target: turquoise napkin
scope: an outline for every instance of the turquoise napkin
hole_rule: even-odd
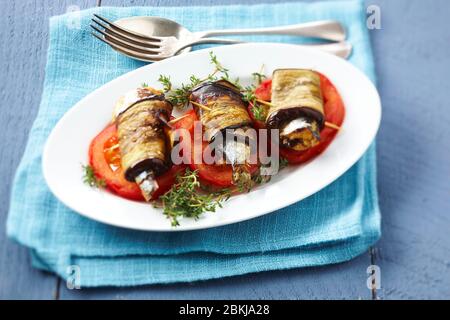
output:
[[[256,27],[289,24],[322,19],[337,19],[346,25],[354,52],[350,61],[374,80],[374,69],[368,32],[365,25],[364,7],[360,0],[322,3],[287,3],[244,6],[196,7],[165,7],[99,8],[53,17],[50,21],[50,40],[43,95],[38,115],[31,130],[28,143],[14,180],[7,227],[8,236],[30,248],[33,265],[38,268],[53,272],[66,279],[73,270],[79,270],[81,286],[121,286],[201,280],[269,270],[293,268],[337,263],[351,259],[366,251],[380,236],[380,215],[377,199],[375,146],[371,147],[358,163],[334,183],[313,196],[279,211],[253,220],[206,230],[172,233],[140,232],[109,226],[86,219],[67,208],[51,194],[42,176],[41,165],[42,150],[47,137],[56,123],[72,106],[86,95],[107,82],[144,64],[118,54],[90,35],[89,21],[94,11],[112,19],[137,15],[154,15],[174,19],[194,31],[215,28]],[[270,37],[270,41],[279,40],[300,41],[294,38]]]

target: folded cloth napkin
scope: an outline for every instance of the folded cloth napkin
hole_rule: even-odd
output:
[[[8,236],[31,249],[33,266],[55,273],[64,278],[69,277],[68,266],[79,266],[81,286],[121,286],[188,281],[216,278],[254,272],[338,263],[351,259],[367,250],[380,237],[380,216],[377,198],[375,145],[371,147],[358,163],[330,186],[302,201],[271,214],[245,222],[204,230],[171,233],[134,231],[110,226],[86,219],[67,208],[52,195],[44,181],[41,169],[41,156],[46,138],[56,123],[73,105],[90,92],[118,76],[143,65],[117,53],[90,35],[89,20],[94,12],[112,19],[137,15],[153,15],[174,19],[194,31],[214,28],[255,27],[289,24],[324,19],[337,19],[346,25],[354,52],[350,61],[374,80],[374,69],[368,33],[365,24],[364,8],[361,0],[319,3],[293,3],[204,7],[163,7],[99,8],[52,17],[50,21],[50,41],[43,95],[38,115],[31,130],[28,143],[14,180],[7,227]],[[285,40],[283,36],[265,40]],[[300,41],[290,37],[289,41]]]

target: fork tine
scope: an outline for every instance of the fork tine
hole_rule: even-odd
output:
[[[141,52],[145,54],[159,54],[163,51],[158,47],[154,48],[150,48],[142,46],[127,42],[127,40],[123,40],[122,38],[117,37],[114,35],[101,30],[95,26],[91,24],[90,27],[99,33],[104,36],[104,38],[116,44],[130,49],[136,51]]]
[[[161,37],[151,36],[147,36],[137,33],[133,31],[129,30],[123,28],[103,17],[99,15],[94,13],[93,15],[97,18],[113,28],[122,32],[132,37],[138,38],[142,40],[153,41],[161,41],[162,39]]]
[[[154,42],[152,41],[143,40],[131,37],[126,34],[122,34],[120,30],[116,30],[106,25],[92,17],[91,22],[92,22],[96,24],[107,32],[108,35],[112,34],[120,38],[124,41],[131,42],[137,45],[147,47],[152,47],[156,48],[160,47],[161,43],[161,41]]]
[[[114,49],[124,54],[135,58],[140,60],[149,62],[158,61],[166,58],[165,56],[139,53],[126,48],[112,42],[105,38],[100,36],[94,32],[91,32],[92,35],[101,41],[112,47]]]

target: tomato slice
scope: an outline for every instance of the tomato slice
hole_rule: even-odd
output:
[[[137,184],[127,181],[124,176],[124,173],[120,165],[120,153],[118,152],[118,148],[112,145],[116,141],[117,131],[115,124],[111,124],[98,134],[92,141],[89,150],[89,160],[94,172],[97,177],[104,180],[108,189],[127,199],[136,200],[143,200],[143,197]],[[117,148],[117,152],[115,152],[113,148]]]
[[[270,79],[266,79],[256,88],[255,92],[255,96],[259,99],[266,101],[270,101],[271,99],[271,94],[272,80]]]
[[[215,165],[198,164],[194,165],[190,165],[193,170],[197,170],[200,181],[204,184],[209,184],[223,188],[227,188],[233,186],[232,169],[230,165]]]
[[[117,131],[115,124],[111,124],[102,131],[92,141],[89,150],[89,161],[96,176],[100,179],[104,180],[108,189],[113,192],[122,197],[133,200],[144,200],[139,187],[136,183],[130,182],[125,179],[123,170],[121,166],[120,150],[119,149]],[[152,196],[153,201],[170,189],[174,183],[177,174],[182,172],[186,167],[184,164],[178,166],[174,166],[166,173],[155,179],[159,187]]]
[[[200,164],[194,164],[194,158],[194,127],[195,121],[199,121],[194,109],[179,117],[182,119],[173,123],[174,129],[184,129],[189,131],[191,135],[190,148],[191,152],[190,157],[190,169],[198,171],[199,178],[203,185],[204,184],[211,185],[223,188],[224,187],[230,187],[232,184],[232,170],[230,165],[210,165],[202,163]],[[208,143],[203,141],[202,142],[202,151],[208,147]]]
[[[183,115],[179,117],[181,119],[172,124],[175,129],[184,129],[188,130],[191,134],[192,135],[194,131],[194,124],[198,119],[195,110],[190,110]]]
[[[341,97],[335,87],[327,77],[319,73],[321,82],[322,93],[324,101],[324,105],[325,121],[332,123],[338,126],[342,125],[345,115],[345,108]],[[290,164],[298,164],[306,162],[323,152],[330,144],[338,132],[337,130],[326,127],[320,132],[321,139],[320,143],[314,147],[304,151],[296,151],[285,148],[280,148],[280,155],[286,159],[287,159]]]
[[[208,143],[202,140],[202,146],[201,150],[197,150],[194,146],[194,140],[192,140],[192,145],[190,169],[199,171],[198,172],[199,179],[206,184],[210,184],[221,187],[229,187],[233,185],[232,176],[232,170],[231,165],[211,165],[203,163],[196,163],[196,152],[202,151],[202,156],[205,149],[208,148]]]
[[[209,185],[216,186],[222,188],[226,188],[234,186],[233,179],[233,173],[232,166],[227,164],[223,165],[192,164],[191,165],[191,170],[197,170],[200,181],[205,185]],[[249,173],[253,175],[259,167],[256,165],[249,165]]]

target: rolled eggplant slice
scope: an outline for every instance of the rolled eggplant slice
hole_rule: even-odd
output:
[[[204,83],[193,89],[191,93],[190,100],[207,107],[211,109],[210,111],[200,108],[197,106],[193,106],[201,122],[205,129],[206,136],[209,141],[213,140],[214,136],[226,129],[234,129],[251,125],[251,120],[246,109],[246,105],[238,88],[231,83],[225,80]]]
[[[232,144],[228,139],[224,139],[224,143],[221,147],[224,154],[229,164],[241,164],[246,162],[250,156],[250,149],[246,137],[239,139],[251,125],[252,121],[247,111],[246,105],[238,88],[231,83],[225,80],[220,80],[215,82],[207,82],[200,85],[193,89],[191,93],[190,100],[199,104],[207,107],[207,109],[194,105],[193,106],[204,128],[206,139],[211,142],[220,134],[223,138],[233,136],[237,139]],[[239,143],[239,141],[247,141],[243,143]]]
[[[154,98],[162,100],[165,98],[162,91],[157,90],[151,87],[143,87],[132,90],[128,91],[125,95],[121,96],[116,103],[113,115],[113,122],[121,114],[129,108],[133,106],[138,102],[147,99],[152,99]]]
[[[158,187],[154,179],[168,170],[170,161],[168,157],[169,151],[167,145],[167,140],[164,128],[164,121],[168,121],[172,111],[172,106],[169,102],[165,100],[164,95],[155,94],[151,90],[143,89],[137,89],[138,92],[126,94],[130,97],[134,96],[139,98],[129,100],[123,99],[126,103],[117,106],[115,116],[118,132],[119,144],[121,155],[121,165],[124,170],[125,178],[130,181],[138,183],[146,200],[149,200],[153,191]]]
[[[283,146],[299,151],[305,150],[317,145],[320,141],[320,131],[324,125],[324,104],[321,91],[320,78],[319,74],[315,71],[303,69],[279,69],[274,71],[272,82],[272,95],[271,106],[268,112],[266,123],[268,127],[280,130],[280,141]]]

